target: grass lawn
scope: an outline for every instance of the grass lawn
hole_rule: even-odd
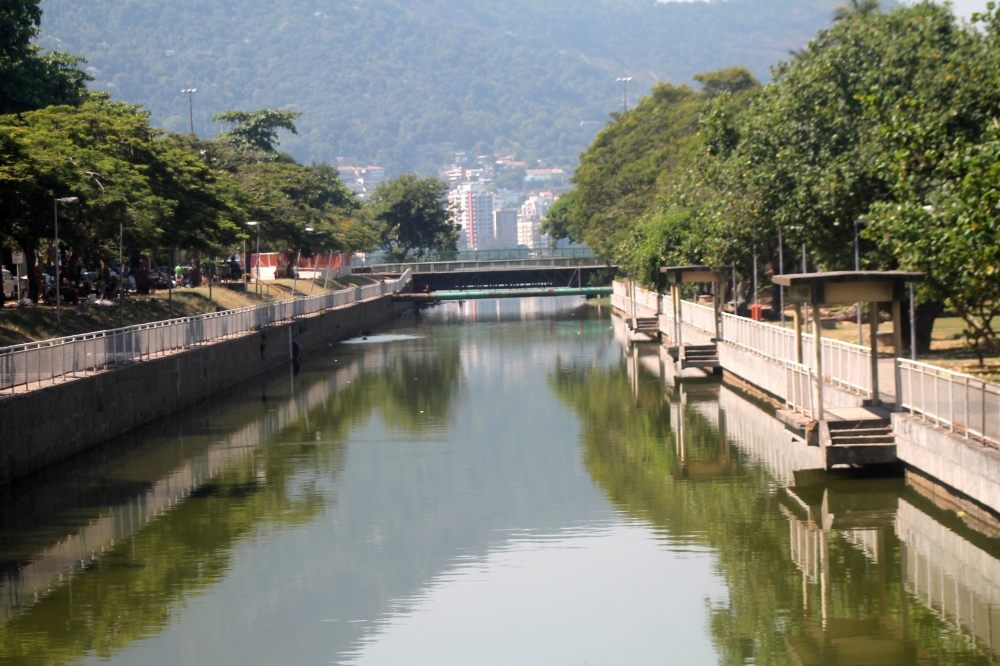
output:
[[[220,287],[213,287],[210,301],[208,287],[178,289],[173,291],[172,308],[168,303],[169,292],[161,291],[149,296],[131,295],[126,301],[121,321],[117,301],[94,305],[62,305],[61,329],[57,329],[55,307],[47,305],[22,307],[9,303],[0,310],[0,346],[5,346],[137,324],[240,308],[266,302],[293,298],[297,294],[292,291],[293,279],[283,279],[272,281],[261,281],[262,296],[255,295],[255,284],[249,284],[247,293]],[[313,286],[310,280],[298,280],[297,295],[314,295],[374,283],[373,279],[360,276],[351,276],[338,281],[330,280],[324,291],[321,279]]]
[[[56,308],[48,305],[19,307],[9,302],[0,312],[0,346],[4,346],[119,327],[119,306],[117,301],[94,305],[62,305],[61,330],[56,330]],[[213,299],[209,300],[207,287],[174,290],[171,309],[166,291],[150,296],[130,296],[124,304],[122,322],[125,326],[172,318],[189,316],[249,306],[268,300],[255,297],[252,292],[246,295],[223,288],[212,288]]]

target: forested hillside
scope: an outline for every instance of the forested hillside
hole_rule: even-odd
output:
[[[724,2],[658,3],[647,0],[503,0],[177,0],[45,0],[40,45],[88,57],[93,89],[110,91],[117,100],[147,104],[154,124],[179,133],[188,130],[188,104],[180,89],[195,87],[195,130],[203,136],[214,136],[222,127],[209,121],[220,110],[270,107],[301,110],[300,135],[288,137],[281,146],[303,161],[333,161],[338,155],[362,162],[379,162],[396,172],[428,165],[440,156],[423,144],[450,142],[461,150],[510,149],[560,165],[572,165],[610,113],[621,108],[621,88],[614,78],[627,74],[636,78],[629,91],[633,103],[658,80],[680,83],[700,72],[740,63],[766,81],[769,67],[829,23],[834,0],[728,0]]]

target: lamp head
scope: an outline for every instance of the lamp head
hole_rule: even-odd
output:
[[[79,201],[78,197],[65,197],[63,198],[57,198],[56,201],[62,203],[78,203]]]

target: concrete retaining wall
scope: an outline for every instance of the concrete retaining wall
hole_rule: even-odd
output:
[[[393,303],[389,295],[352,304],[241,336],[93,375],[64,382],[0,400],[0,484],[5,484],[186,407],[291,361],[293,339],[305,354],[372,328],[413,306],[403,303]]]
[[[1000,512],[1000,451],[987,447],[953,434],[944,429],[904,413],[893,413],[892,418],[893,428],[896,439],[897,457],[905,463],[996,512]]]

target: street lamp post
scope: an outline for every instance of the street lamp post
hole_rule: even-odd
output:
[[[259,296],[260,288],[260,229],[261,223],[258,221],[248,221],[247,226],[257,226],[256,259],[256,278],[255,293]]]
[[[315,289],[315,275],[318,268],[319,257],[314,255],[314,265],[312,275],[311,285],[310,290],[310,295],[312,295]],[[316,230],[312,227],[305,227],[305,231],[311,233]],[[297,272],[296,275],[297,278]]]
[[[56,308],[57,330],[61,329],[61,313],[60,270],[61,265],[60,258],[58,231],[58,203],[73,204],[80,202],[77,197],[54,198],[54,235],[55,263],[56,277],[55,281],[56,285]]]
[[[190,133],[194,136],[193,117],[193,94],[197,92],[197,88],[191,88],[189,89],[183,89],[181,94],[188,94],[189,98],[189,109],[190,129]]]
[[[779,275],[783,275],[783,233],[782,228],[779,224],[778,230],[779,246],[778,250],[779,256]],[[784,285],[779,285],[779,299],[781,314],[781,325],[784,330],[785,324]]]
[[[623,113],[627,112],[627,83],[634,79],[631,77],[619,77],[616,81],[623,83]]]

